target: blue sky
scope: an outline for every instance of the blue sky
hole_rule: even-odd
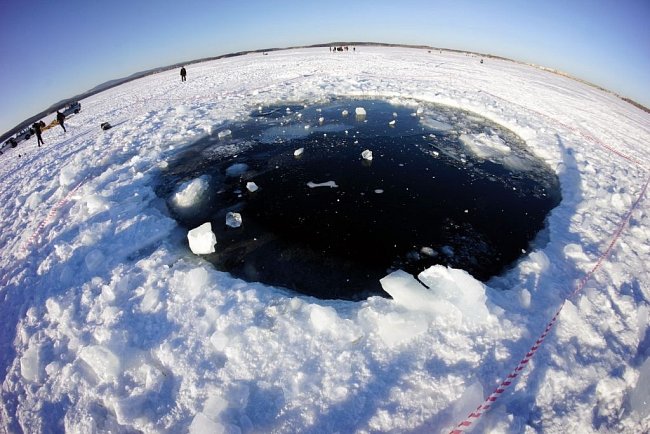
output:
[[[103,82],[142,70],[188,60],[244,50],[321,43],[337,40],[354,40],[428,45],[494,54],[559,69],[650,106],[650,0],[593,1],[571,0],[524,1],[520,0],[485,1],[473,0],[332,1],[326,2],[295,1],[141,0],[113,0],[109,2],[94,0],[0,0],[0,134],[58,101],[87,90]]]

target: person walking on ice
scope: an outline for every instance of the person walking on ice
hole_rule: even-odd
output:
[[[45,143],[44,142],[42,138],[42,135],[41,126],[40,122],[35,122],[32,126],[33,129],[37,138],[38,147]]]
[[[59,125],[63,128],[64,132],[66,132],[66,129],[64,125],[65,117],[66,117],[62,112],[58,111],[57,112],[56,118]]]
[[[182,66],[180,72],[181,80],[182,82],[186,81],[186,70],[184,66]]]

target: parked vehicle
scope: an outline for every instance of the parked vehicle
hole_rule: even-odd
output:
[[[4,142],[0,148],[0,150],[3,150],[9,148],[14,148],[17,146],[17,142],[15,138],[13,137],[10,138]]]
[[[34,130],[30,127],[27,127],[22,130],[15,135],[14,139],[17,145],[19,143],[22,141],[27,140],[34,134]]]
[[[81,109],[81,105],[79,102],[75,101],[70,104],[60,112],[67,117],[72,114],[77,114],[79,113]]]

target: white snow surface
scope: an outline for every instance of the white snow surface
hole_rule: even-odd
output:
[[[608,93],[574,80],[519,63],[455,53],[403,48],[362,47],[353,54],[333,55],[325,49],[301,49],[246,55],[190,65],[192,79],[180,84],[176,69],[142,78],[82,100],[82,111],[69,119],[67,134],[56,128],[44,132],[45,147],[38,149],[33,138],[0,156],[0,267],[0,432],[71,432],[217,433],[446,432],[482,402],[527,353],[565,297],[569,297],[551,333],[521,375],[480,420],[474,432],[649,432],[648,400],[650,233],[647,197],[641,200],[608,257],[577,295],[570,294],[603,253],[645,185],[649,168],[650,115]],[[225,130],[230,120],[241,119],[258,106],[277,104],[311,104],[337,97],[382,98],[415,106],[431,101],[475,112],[509,128],[523,138],[531,150],[558,173],[563,198],[530,253],[507,272],[483,285],[462,271],[436,267],[422,273],[422,284],[400,272],[383,282],[396,299],[373,297],[361,302],[323,301],[256,283],[248,283],[218,271],[189,250],[185,236],[151,186],[166,160],[206,134]],[[502,145],[484,137],[474,142],[476,152],[508,155]],[[98,125],[108,120],[115,127],[103,132]]]

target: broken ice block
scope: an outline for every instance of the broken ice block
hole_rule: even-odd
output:
[[[232,212],[228,212],[226,216],[226,225],[233,228],[237,228],[241,226],[242,222],[242,219],[241,214]]]
[[[298,157],[302,155],[304,151],[304,148],[299,148],[294,151],[294,156]]]
[[[373,158],[372,151],[366,149],[366,150],[363,151],[361,155],[364,160],[371,161]]]
[[[217,242],[215,234],[212,231],[210,222],[206,222],[198,227],[189,231],[187,235],[190,247],[190,248],[194,254],[207,254],[215,252],[215,246]]]
[[[366,112],[364,108],[362,107],[358,107],[355,109],[355,113],[357,117],[364,117],[366,116]]]
[[[246,187],[249,190],[247,191],[253,192],[257,191],[259,188],[255,182],[247,182]]]

